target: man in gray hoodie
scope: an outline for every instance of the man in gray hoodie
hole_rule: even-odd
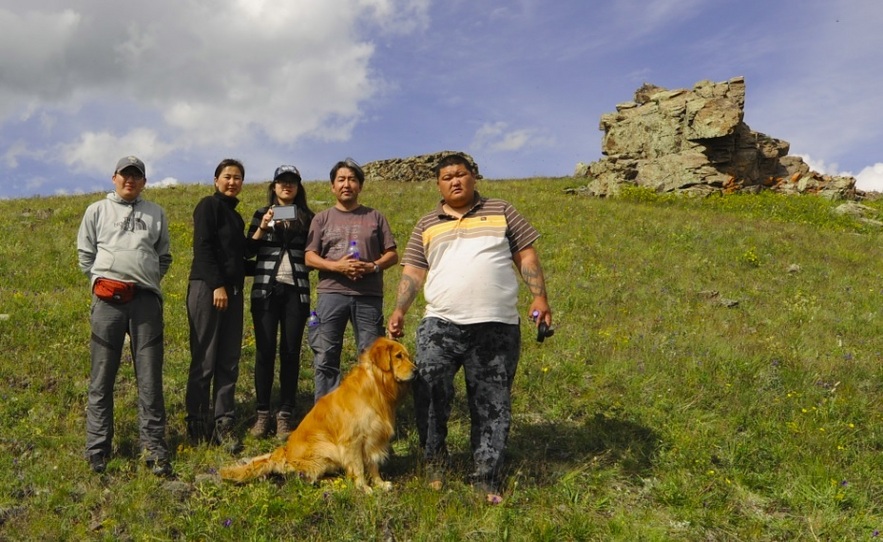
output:
[[[115,190],[87,208],[78,231],[77,246],[79,267],[89,278],[92,289],[91,322],[91,370],[86,417],[86,456],[92,470],[97,473],[104,473],[112,449],[113,429],[113,393],[116,376],[120,366],[125,339],[128,333],[138,391],[140,444],[148,467],[156,476],[170,476],[172,472],[165,435],[166,419],[162,379],[163,357],[163,301],[159,282],[171,266],[170,240],[167,215],[159,205],[143,200],[140,195],[146,184],[145,165],[138,157],[128,156],[119,160],[112,178]]]

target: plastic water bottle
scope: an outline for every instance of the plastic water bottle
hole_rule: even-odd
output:
[[[307,320],[307,326],[310,327],[316,327],[319,325],[320,321],[316,311],[311,311],[310,315]]]
[[[356,260],[360,260],[360,255],[357,244],[358,241],[352,240],[346,250],[346,255],[351,257]]]

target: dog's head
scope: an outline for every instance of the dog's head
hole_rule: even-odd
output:
[[[374,365],[384,372],[391,373],[395,380],[399,382],[406,382],[411,380],[415,377],[416,371],[416,367],[411,358],[406,348],[399,342],[382,337],[380,337],[368,348],[368,357]]]

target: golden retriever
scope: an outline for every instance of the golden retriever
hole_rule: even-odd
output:
[[[371,492],[366,476],[373,486],[388,490],[393,485],[380,477],[379,466],[388,456],[390,440],[394,433],[396,407],[407,390],[408,382],[414,378],[416,369],[405,347],[398,342],[380,337],[360,357],[358,365],[354,367],[335,390],[320,398],[288,438],[286,444],[267,454],[252,458],[243,464],[221,468],[220,473],[221,478],[241,483],[271,473],[298,473],[313,483],[326,473],[342,469],[358,488]]]

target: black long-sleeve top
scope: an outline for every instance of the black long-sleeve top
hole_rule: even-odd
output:
[[[193,258],[189,279],[205,281],[212,290],[222,286],[242,289],[244,285],[245,269],[245,261],[248,256],[244,220],[236,210],[239,200],[216,191],[213,195],[204,197],[196,206],[193,213],[194,234],[193,239]]]

